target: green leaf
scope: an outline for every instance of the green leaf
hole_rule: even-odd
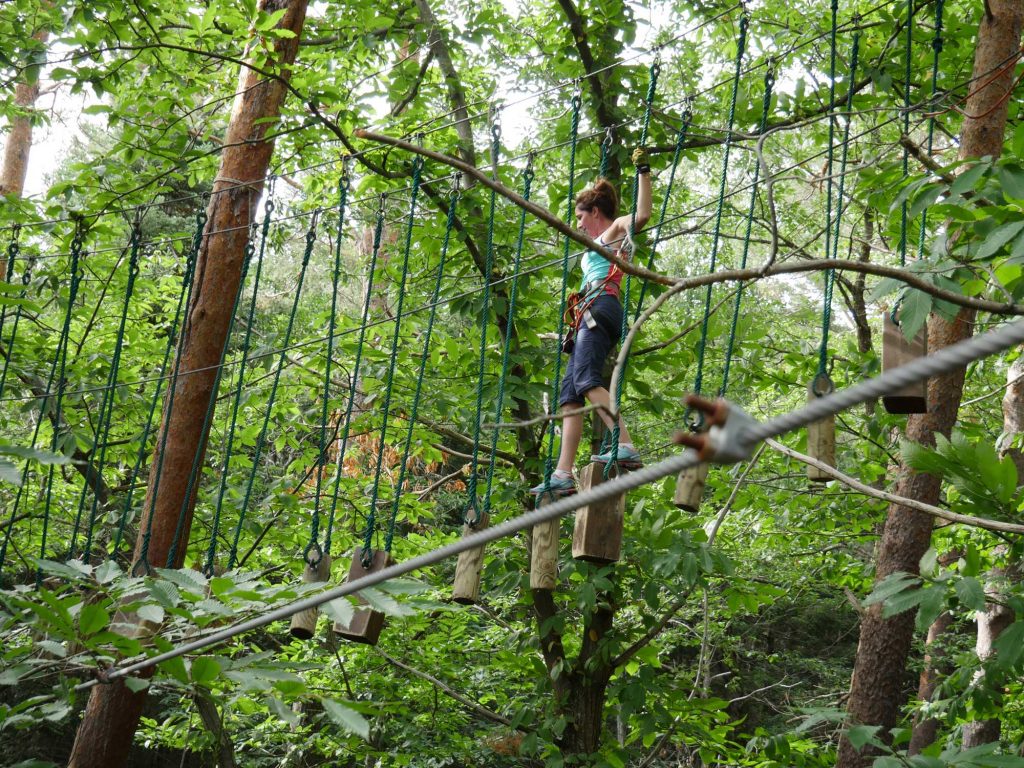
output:
[[[12,455],[46,464],[65,465],[71,463],[70,457],[65,455],[33,448],[26,447],[8,444],[0,444],[0,454],[7,455]]]
[[[214,656],[202,656],[193,660],[191,666],[191,678],[193,683],[200,685],[207,685],[218,678],[221,671],[221,664]]]
[[[134,693],[137,693],[148,688],[150,683],[149,679],[130,677],[126,677],[124,680],[124,686]]]
[[[975,254],[975,259],[988,259],[998,252],[1001,248],[1016,237],[1024,227],[1024,220],[1006,223],[994,229],[987,236]]]
[[[998,176],[1005,196],[1020,200],[1024,200],[1024,170],[1019,165],[1013,164],[1007,164],[999,168]]]
[[[0,458],[0,481],[7,482],[18,487],[22,485],[21,471],[18,467],[6,459]]]
[[[331,699],[323,699],[321,702],[327,715],[334,722],[347,732],[355,734],[368,740],[369,736],[369,723],[363,716],[349,707]]]
[[[931,296],[920,291],[911,289],[907,291],[901,304],[899,313],[900,327],[906,339],[910,342],[924,326],[932,309],[933,300]]]
[[[982,161],[973,165],[958,176],[950,187],[950,197],[959,196],[968,191],[973,190],[976,184],[986,172],[989,167],[989,163]]]
[[[164,608],[160,605],[154,604],[147,604],[138,607],[136,613],[140,620],[159,624],[163,622],[165,614]]]
[[[96,604],[85,604],[82,609],[79,616],[79,625],[81,632],[85,635],[92,635],[108,626],[110,619],[108,612],[100,605]]]
[[[869,743],[877,743],[876,735],[882,726],[874,725],[859,725],[849,728],[846,732],[846,736],[854,748],[859,750]]]
[[[320,609],[325,615],[341,625],[348,626],[353,618],[354,610],[352,603],[346,598],[342,597],[323,604]]]
[[[955,585],[955,589],[961,603],[966,607],[976,611],[980,611],[985,609],[986,601],[983,587],[977,579],[971,576],[967,576],[957,581]]]

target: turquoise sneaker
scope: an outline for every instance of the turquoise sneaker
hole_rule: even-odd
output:
[[[631,446],[620,444],[617,451],[616,461],[621,467],[632,469],[638,468],[643,466],[643,462],[641,456],[637,450]],[[612,451],[610,449],[600,454],[591,455],[591,461],[598,463],[609,463],[612,459]]]
[[[572,476],[568,477],[559,477],[552,474],[550,481],[547,485],[543,482],[529,489],[529,493],[533,495],[539,495],[549,492],[561,496],[575,494],[577,490],[574,478]]]

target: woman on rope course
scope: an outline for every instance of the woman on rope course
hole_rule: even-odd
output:
[[[543,493],[570,494],[576,491],[573,469],[583,430],[583,415],[578,412],[585,400],[598,407],[600,416],[610,430],[616,426],[609,413],[611,407],[609,391],[603,383],[602,372],[609,353],[620,338],[623,312],[620,296],[621,271],[598,253],[588,250],[582,258],[583,280],[579,291],[568,298],[566,313],[567,328],[563,350],[569,354],[559,396],[559,407],[570,413],[563,417],[561,441],[558,463],[548,483],[542,482],[529,490],[536,495]],[[644,227],[652,213],[650,169],[644,148],[637,148],[632,156],[638,174],[636,213],[617,217],[619,200],[615,187],[604,178],[598,178],[593,185],[580,193],[575,200],[576,226],[603,246],[615,250],[619,258],[628,258],[632,248],[631,236]],[[637,468],[642,465],[640,454],[633,445],[625,423],[618,415],[619,438],[617,454],[613,449],[591,457],[591,461],[607,463],[614,458],[622,468]]]

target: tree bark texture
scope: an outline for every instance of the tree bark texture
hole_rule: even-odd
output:
[[[306,14],[307,0],[261,0],[259,8],[268,13],[286,9],[278,27],[294,31],[295,37],[274,41],[279,79],[265,79],[246,66],[242,70],[224,143],[225,148],[209,205],[208,216],[196,265],[195,286],[178,352],[180,374],[174,386],[173,408],[169,408],[170,396],[166,400],[134,557],[137,561],[146,548],[148,563],[163,568],[173,548],[176,553],[171,565],[179,568],[184,558],[195,497],[185,498],[192,466],[197,456],[201,465],[207,437],[203,427],[215,380],[214,366],[219,365],[242,272],[245,245],[254,207],[260,196],[274,146],[265,137],[278,116],[286,92],[287,68],[294,62]],[[146,693],[132,694],[119,682],[93,688],[69,761],[69,768],[114,768],[125,765]],[[159,488],[155,488],[156,469],[162,466]],[[152,529],[147,548],[147,529]]]
[[[32,120],[29,113],[11,119],[9,134],[4,150],[0,180],[0,196],[10,195],[20,198],[23,194],[32,142]],[[15,86],[14,107],[30,112],[33,108],[40,92],[39,81],[31,82],[20,82]],[[49,29],[42,28],[34,33],[33,38],[45,45],[49,38]],[[0,280],[7,273],[7,253],[0,253]]]
[[[982,16],[976,47],[973,78],[980,85],[967,101],[961,137],[961,158],[1001,155],[1007,115],[1007,95],[1013,87],[1013,73],[1008,69],[991,78],[1019,49],[1024,6],[1024,0],[989,0],[990,14]],[[906,664],[913,637],[915,615],[911,611],[883,620],[881,606],[873,605],[864,615],[847,710],[850,723],[881,725],[884,739],[896,724],[901,706],[906,700]],[[898,571],[917,574],[920,559],[930,544],[932,520],[922,513],[894,504],[889,507],[876,559],[876,580],[881,580]],[[929,413],[907,417],[906,438],[925,445],[934,445],[936,432],[948,436],[956,420],[964,382],[964,369],[929,381]],[[975,311],[963,310],[950,322],[933,314],[929,320],[929,350],[933,352],[971,336]],[[902,469],[895,480],[895,493],[932,504],[938,502],[941,479]],[[857,751],[845,737],[840,743],[837,761],[838,768],[857,768],[870,764],[871,755]]]

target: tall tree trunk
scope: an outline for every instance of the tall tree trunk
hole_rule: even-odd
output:
[[[993,656],[995,643],[1001,634],[1016,618],[1014,611],[1006,602],[1002,593],[1008,582],[1019,583],[1021,579],[1020,562],[1011,562],[1004,568],[999,568],[990,573],[986,592],[996,598],[988,604],[986,610],[977,612],[976,617],[977,627],[976,652],[979,659],[983,662]],[[1004,424],[998,447],[1001,456],[1011,458],[1018,470],[1018,483],[1024,482],[1024,452],[1015,446],[1020,436],[1024,431],[1024,358],[1018,358],[1010,367],[1007,373],[1007,389],[1002,401]],[[963,748],[967,749],[1000,740],[1001,722],[997,717],[985,720],[968,722],[963,727]]]
[[[195,492],[186,500],[188,480],[194,459],[204,455],[207,436],[203,429],[206,410],[214,393],[215,370],[221,357],[242,272],[243,254],[253,210],[262,190],[273,149],[273,141],[264,139],[280,112],[290,65],[294,62],[309,0],[261,0],[259,8],[269,14],[286,9],[278,27],[295,32],[295,37],[274,40],[280,79],[264,79],[246,66],[242,70],[224,143],[224,151],[208,210],[208,218],[196,267],[195,286],[187,317],[187,325],[178,350],[181,374],[174,388],[174,409],[165,407],[135,552],[136,561],[146,548],[148,562],[162,567],[174,547],[174,568],[181,565],[189,535]],[[119,681],[93,689],[69,759],[69,768],[113,768],[124,765],[147,693],[132,693]],[[155,474],[163,466],[158,490],[153,489]],[[152,517],[151,536],[147,547],[145,536]],[[179,515],[184,507],[184,517],[179,528]],[[166,446],[159,450],[166,433]]]
[[[1007,115],[1007,95],[1013,86],[1013,73],[1007,69],[990,81],[991,74],[1019,51],[1024,0],[989,0],[979,28],[974,67],[974,82],[986,83],[969,97],[965,112],[978,118],[965,117],[961,138],[961,158],[1001,155]],[[882,726],[881,738],[887,738],[897,719],[904,700],[906,665],[914,630],[913,611],[883,620],[881,605],[873,605],[863,619],[848,706],[849,722]],[[896,504],[890,506],[879,546],[876,563],[876,580],[881,580],[898,571],[917,573],[920,559],[930,544],[932,520],[922,513]],[[929,381],[929,413],[909,416],[905,435],[910,441],[933,446],[936,433],[948,436],[957,417],[964,381],[964,369]],[[929,350],[936,351],[971,336],[975,312],[963,310],[950,322],[933,314],[929,320]],[[939,499],[940,478],[925,474],[915,474],[904,468],[897,476],[894,493],[933,504]],[[859,752],[845,737],[840,743],[837,768],[852,768],[868,765],[871,756]]]
[[[27,175],[28,162],[32,143],[32,119],[30,114],[40,93],[39,82],[37,78],[34,82],[20,82],[16,85],[14,103],[15,107],[28,113],[11,119],[10,131],[4,149],[2,168],[0,172],[0,196],[22,196]],[[49,29],[42,28],[34,33],[33,38],[45,46],[49,38]],[[5,277],[7,269],[7,253],[0,253],[0,280]]]

